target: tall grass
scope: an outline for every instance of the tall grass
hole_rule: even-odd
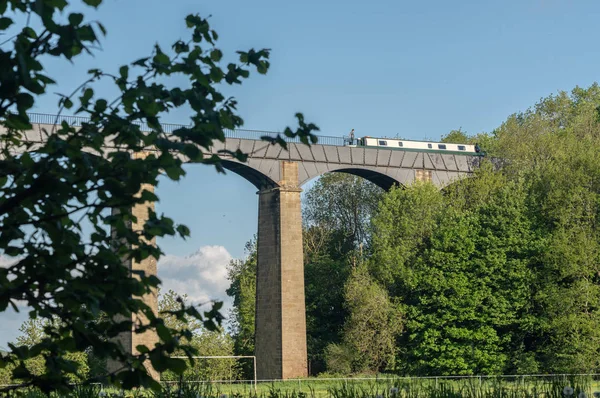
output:
[[[367,386],[351,384],[347,384],[329,389],[330,398],[483,398],[561,398],[565,397],[564,391],[565,387],[571,387],[573,391],[572,397],[578,397],[581,392],[585,393],[587,397],[593,397],[593,381],[591,377],[573,376],[569,377],[537,378],[526,380],[518,377],[511,381],[504,378],[473,378],[453,380],[445,379],[401,379],[386,385],[375,385]]]
[[[406,378],[371,380],[349,380],[330,382],[326,384],[319,383],[319,379],[282,383],[260,384],[256,390],[247,386],[226,385],[215,383],[198,383],[186,382],[167,384],[161,392],[155,392],[144,390],[125,391],[97,386],[78,386],[69,395],[50,394],[49,397],[33,389],[10,392],[10,397],[27,398],[325,398],[503,398],[547,398],[582,397],[581,392],[588,398],[595,397],[594,392],[600,389],[591,376],[548,376],[546,377],[520,377],[508,378],[492,377],[452,379],[444,378]],[[565,386],[573,390],[571,395],[565,395]]]

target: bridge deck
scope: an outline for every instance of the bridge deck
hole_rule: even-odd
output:
[[[279,133],[266,131],[238,129],[225,131],[226,142],[215,142],[209,153],[217,154],[219,150],[241,151],[249,155],[247,163],[241,163],[222,155],[225,167],[249,180],[260,189],[278,186],[280,179],[280,161],[298,162],[299,182],[301,186],[311,179],[328,172],[346,172],[366,178],[385,189],[395,184],[406,185],[417,179],[430,181],[440,188],[463,176],[471,174],[479,164],[481,157],[470,154],[460,154],[397,148],[349,146],[344,137],[318,136],[318,143],[308,146],[300,143],[299,139],[284,137],[288,144],[287,151],[281,147],[261,140],[263,136],[274,137]],[[29,116],[35,128],[25,133],[26,139],[32,142],[45,142],[44,130],[49,132],[64,120],[72,126],[79,126],[88,120],[84,117],[74,116],[61,116],[33,113]],[[162,124],[164,131],[171,132],[182,127],[189,127],[179,124]],[[140,125],[144,129],[149,127]]]

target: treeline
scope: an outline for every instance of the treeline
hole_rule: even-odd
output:
[[[326,174],[306,192],[304,203],[304,243],[309,360],[312,373],[352,374],[370,372],[391,372],[404,375],[442,375],[598,372],[600,354],[600,244],[599,240],[600,180],[600,88],[596,83],[587,89],[579,88],[543,99],[529,110],[512,115],[495,131],[471,136],[455,130],[443,139],[448,142],[479,143],[488,156],[473,177],[456,182],[441,190],[423,182],[385,192],[364,180],[347,174]],[[254,243],[250,243],[248,260],[236,262],[230,268],[231,287],[228,293],[234,297],[234,343],[236,354],[250,354],[253,349],[256,257]]]

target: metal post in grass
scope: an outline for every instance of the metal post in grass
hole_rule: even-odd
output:
[[[256,356],[252,356],[253,360],[254,374],[254,387],[255,395],[257,392],[257,379]]]

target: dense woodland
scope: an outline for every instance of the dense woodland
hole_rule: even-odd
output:
[[[304,237],[308,343],[311,373],[349,374],[387,372],[408,375],[525,374],[529,373],[599,372],[600,344],[599,228],[600,192],[600,88],[596,83],[587,89],[579,88],[542,99],[529,110],[512,115],[494,131],[471,136],[463,131],[453,131],[444,137],[445,142],[480,143],[487,157],[475,175],[440,190],[427,183],[419,183],[385,192],[361,178],[345,174],[328,174],[319,179],[304,195]],[[254,240],[247,245],[248,259],[230,265],[231,286],[228,292],[235,300],[231,320],[236,354],[250,354],[253,350],[256,249]]]

